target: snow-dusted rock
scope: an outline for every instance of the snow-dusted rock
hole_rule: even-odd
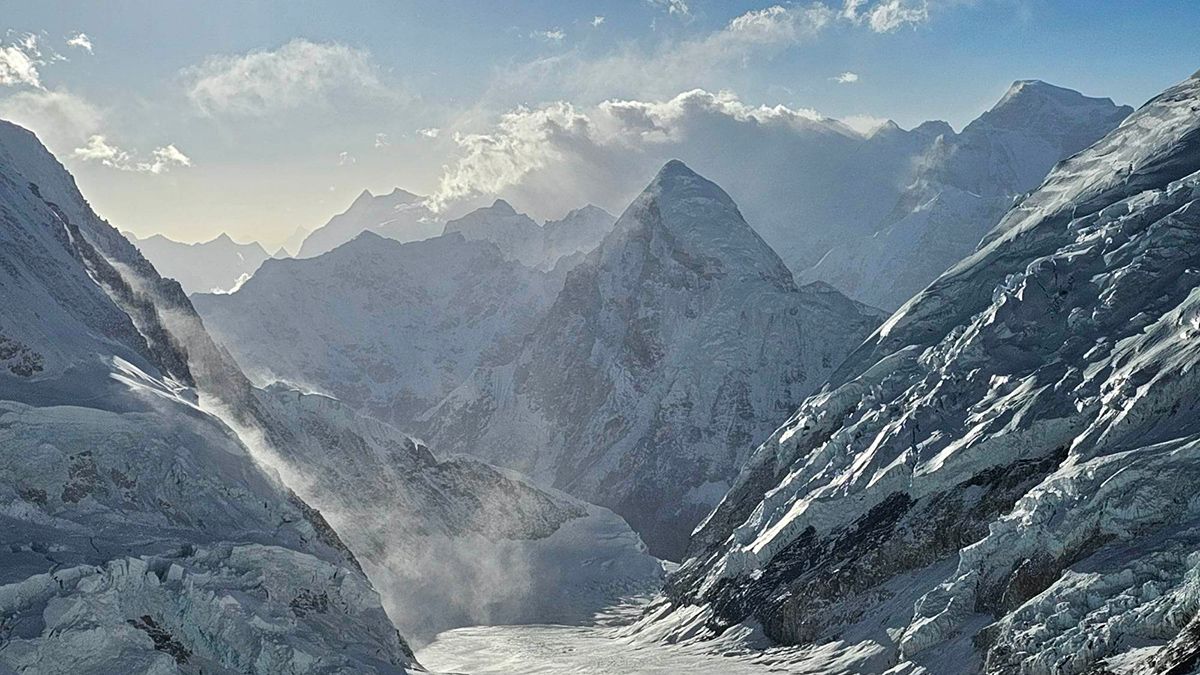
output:
[[[667,164],[640,197],[628,208],[598,249],[568,274],[564,288],[511,363],[482,368],[425,417],[430,442],[441,451],[470,453],[609,508],[625,517],[658,555],[679,556],[692,526],[717,502],[753,444],[764,437],[877,324],[877,314],[822,285],[797,288],[787,267],[742,218],[732,200],[719,188],[676,161]]]
[[[891,211],[874,230],[835,245],[816,265],[797,274],[800,281],[826,281],[856,300],[892,311],[975,248],[984,234],[994,226],[1020,196],[1037,187],[1055,163],[1078,152],[1105,135],[1133,110],[1127,106],[1117,106],[1109,99],[1092,98],[1039,81],[1017,81],[994,107],[966,126],[960,135],[946,127],[917,161],[915,177]]]
[[[1188,623],[1196,616],[1195,575],[1200,513],[1193,486],[1200,477],[1200,340],[1200,77],[1194,77],[1157,96],[1096,144],[1054,168],[1042,186],[1007,214],[978,249],[903,306],[750,459],[734,487],[695,534],[689,560],[669,584],[674,608],[661,623],[709,636],[740,622],[755,621],[776,641],[805,644],[871,645],[885,655],[871,671],[910,672],[1086,673],[1108,667],[1157,673],[1195,658],[1200,648]]]

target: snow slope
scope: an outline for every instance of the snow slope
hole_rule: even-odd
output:
[[[130,243],[89,209],[71,178],[29,131],[0,121],[0,413],[0,657],[4,669],[47,673],[176,672],[405,672],[415,665],[410,650],[393,628],[354,557],[320,515],[259,465],[226,424],[197,407],[196,385],[223,379],[220,354],[201,332],[175,332],[200,325],[178,284],[161,279]]]
[[[442,451],[470,453],[621,513],[658,556],[679,556],[691,527],[717,502],[751,447],[789,413],[876,324],[878,315],[822,285],[798,288],[785,265],[742,218],[735,204],[721,189],[676,161],[667,164],[621,217],[599,248],[568,274],[565,287],[510,362],[482,368],[425,417],[430,442]]]
[[[1194,483],[1200,476],[1200,341],[1200,77],[1195,76],[1150,101],[1099,142],[1061,164],[987,235],[979,250],[945,273],[885,322],[751,458],[722,503],[695,532],[687,562],[669,583],[670,604],[654,627],[665,635],[710,636],[751,621],[776,641],[868,654],[868,660],[831,666],[828,672],[1187,672],[1200,654],[1195,627],[1200,534]]]
[[[245,369],[261,383],[281,379],[329,394],[402,429],[413,429],[412,421],[464,381],[476,366],[508,361],[520,340],[553,299],[563,276],[543,273],[506,258],[496,246],[486,241],[467,241],[457,234],[402,244],[368,232],[328,253],[311,259],[271,260],[233,295],[198,295],[192,299],[210,331],[231,350]]]
[[[984,234],[993,227],[1021,195],[1037,187],[1055,163],[1089,146],[1116,126],[1133,109],[1116,105],[1109,99],[1092,98],[1039,81],[1017,81],[999,102],[957,134],[946,127],[918,160],[915,178],[874,232],[855,237],[834,247],[814,266],[797,274],[801,281],[825,281],[859,301],[892,311],[975,248]]]
[[[391,193],[384,195],[374,195],[366,189],[359,195],[347,210],[308,234],[295,255],[300,258],[314,257],[327,252],[357,237],[367,231],[402,242],[416,241],[435,236],[442,230],[442,224],[424,204],[426,199],[396,187]]]
[[[214,239],[203,243],[188,244],[174,241],[161,235],[155,235],[142,239],[126,235],[163,276],[177,280],[186,293],[209,292],[228,292],[235,289],[255,272],[263,261],[271,257],[257,242],[242,244],[235,242],[225,233]]]

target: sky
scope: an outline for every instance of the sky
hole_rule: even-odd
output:
[[[1190,0],[833,0],[785,3],[705,0],[539,1],[482,0],[314,2],[306,0],[114,0],[102,1],[0,0],[0,117],[32,128],[72,173],[97,212],[119,228],[144,237],[157,232],[181,241],[205,241],[225,231],[240,241],[257,240],[272,249],[299,228],[314,229],[345,208],[364,188],[380,194],[398,186],[422,195],[447,218],[495,196],[520,195],[517,206],[542,219],[560,216],[570,203],[521,189],[532,171],[570,155],[561,172],[562,194],[613,208],[630,195],[609,194],[588,176],[622,171],[622,156],[642,153],[641,144],[671,137],[678,154],[705,140],[686,121],[698,114],[723,116],[749,127],[784,117],[799,127],[808,119],[836,118],[863,132],[887,118],[907,129],[934,118],[960,128],[993,104],[1016,79],[1038,79],[1135,106],[1200,68],[1200,3]]]

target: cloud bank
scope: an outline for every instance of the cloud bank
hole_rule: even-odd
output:
[[[327,105],[336,94],[360,98],[364,96],[385,96],[388,92],[379,80],[378,72],[368,52],[336,43],[316,43],[297,37],[275,50],[256,50],[245,54],[211,56],[199,65],[184,71],[188,98],[205,113],[250,116],[263,116],[308,105]]]
[[[503,115],[493,128],[483,133],[455,133],[460,156],[445,169],[429,205],[436,210],[446,210],[462,200],[504,194],[541,217],[554,217],[587,201],[618,211],[660,163],[671,157],[698,157],[712,154],[701,146],[733,149],[742,142],[760,145],[790,138],[808,140],[831,136],[862,138],[858,132],[813,110],[745,104],[730,92],[713,93],[698,88],[661,101],[610,100],[586,109],[561,101],[537,108],[519,108]],[[729,154],[729,164],[748,154],[746,148]]]

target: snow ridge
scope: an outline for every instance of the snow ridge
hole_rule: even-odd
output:
[[[712,635],[742,621],[757,620],[777,642],[819,646],[842,639],[878,655],[858,672],[938,672],[953,663],[986,672],[1081,673],[1127,661],[1181,662],[1200,647],[1181,631],[1195,615],[1195,551],[1200,518],[1189,486],[1200,471],[1196,327],[1200,292],[1200,79],[1190,79],[1157,96],[1092,147],[1057,166],[1040,188],[1008,213],[979,249],[898,310],[750,459],[734,487],[695,535],[689,560],[668,584],[673,603],[703,607],[702,618],[681,609],[664,623]],[[871,616],[883,617],[885,632],[866,630]],[[912,604],[888,605],[891,597],[908,597]]]

